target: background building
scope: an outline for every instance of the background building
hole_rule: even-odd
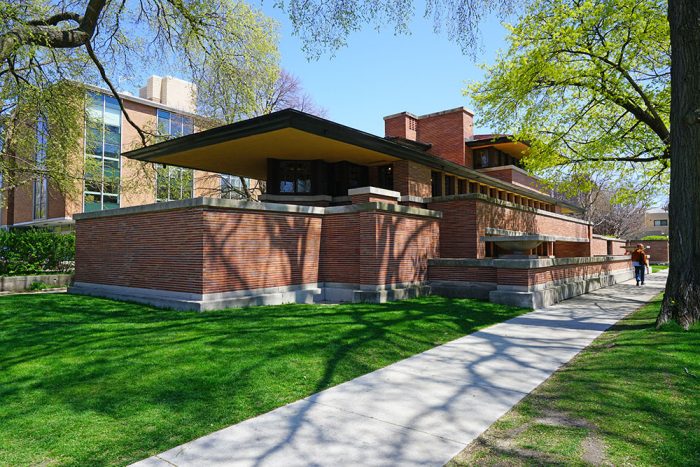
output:
[[[668,235],[669,229],[669,219],[668,210],[663,208],[653,208],[646,211],[644,217],[644,226],[645,230],[643,236],[655,235]]]
[[[86,102],[84,138],[81,145],[82,153],[75,159],[75,163],[83,164],[84,180],[79,181],[74,194],[63,194],[54,189],[44,176],[24,186],[17,187],[6,195],[1,212],[0,223],[6,227],[45,227],[69,229],[73,226],[73,214],[192,198],[198,196],[236,198],[241,184],[237,176],[228,175],[156,164],[145,164],[123,157],[122,153],[140,146],[141,141],[137,132],[127,121],[120,109],[118,102],[108,90],[90,86]],[[172,77],[151,76],[136,98],[128,93],[119,94],[130,117],[142,129],[155,133],[163,139],[195,133],[202,118],[196,115],[196,90],[194,84]],[[42,159],[42,137],[46,132],[41,119],[38,123],[38,143],[37,160]]]

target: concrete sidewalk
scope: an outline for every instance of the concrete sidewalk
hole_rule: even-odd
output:
[[[358,465],[409,466],[418,465],[439,466],[448,461],[520,400],[609,327],[663,290],[667,274],[658,273],[648,276],[646,287],[637,287],[631,281],[568,300],[546,309],[532,312],[477,332],[270,412],[187,443],[135,464],[139,466],[287,466]]]

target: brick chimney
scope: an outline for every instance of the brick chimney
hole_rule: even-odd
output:
[[[465,141],[473,137],[473,112],[463,107],[460,107],[443,111],[420,116],[416,116],[407,112],[392,115],[385,117],[385,137],[398,137],[431,144],[430,154],[461,165],[470,165],[471,154],[467,151]]]
[[[416,141],[417,132],[418,117],[408,112],[402,112],[400,113],[384,117],[385,125],[385,137],[397,137],[409,140]]]

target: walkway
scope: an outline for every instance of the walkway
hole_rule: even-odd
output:
[[[648,276],[646,287],[638,288],[629,282],[596,291],[564,302],[544,310],[535,311],[451,342],[265,414],[192,441],[135,464],[139,466],[351,466],[440,466],[449,460],[519,401],[610,326],[662,291],[666,278],[665,272]]]

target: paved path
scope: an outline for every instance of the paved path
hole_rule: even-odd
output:
[[[187,443],[135,464],[139,466],[358,466],[440,466],[449,460],[562,365],[567,362],[606,329],[660,292],[665,284],[666,274],[658,273],[648,277],[646,287],[638,288],[629,282],[571,299],[547,309],[532,312],[477,332],[270,412]]]

